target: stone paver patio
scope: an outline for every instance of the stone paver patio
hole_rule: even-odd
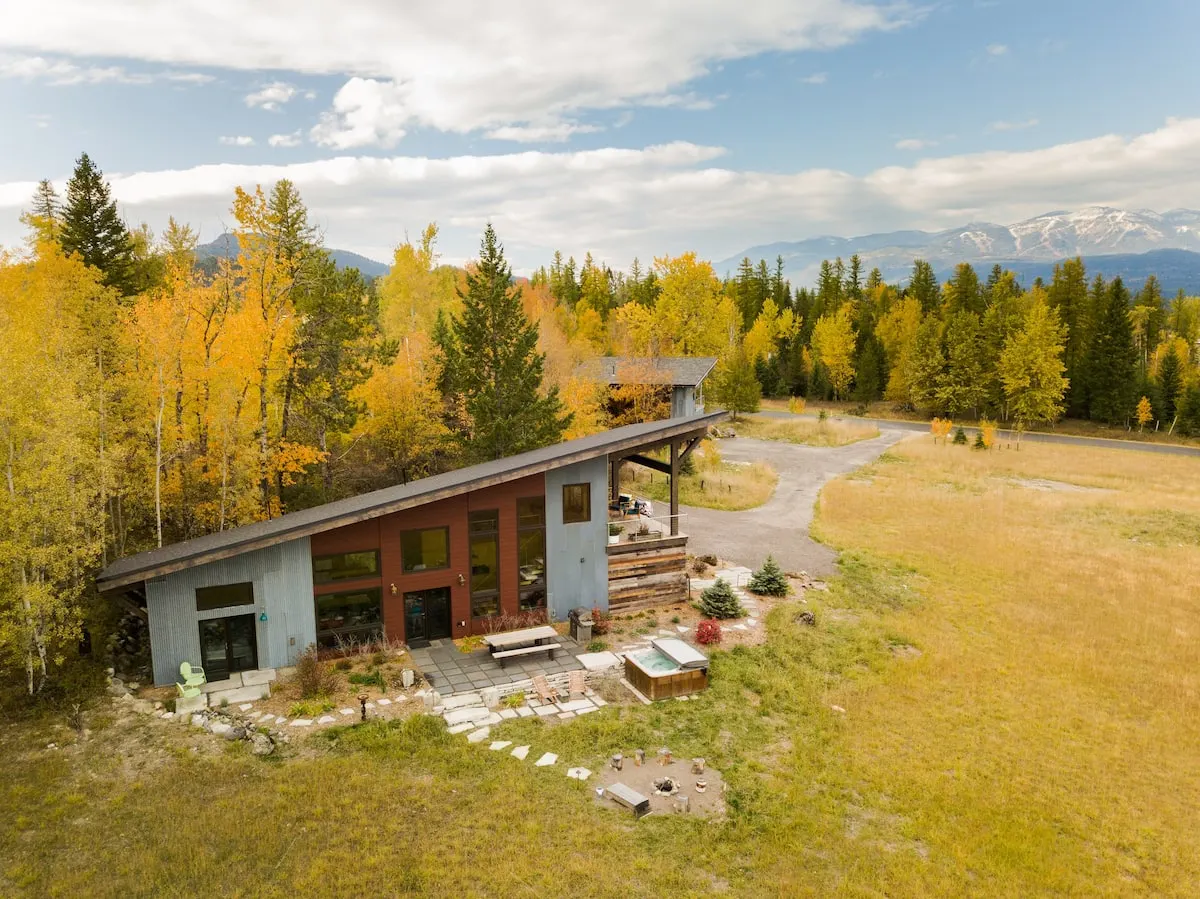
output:
[[[553,675],[584,668],[577,657],[587,650],[568,636],[560,635],[557,639],[558,647],[552,660],[546,655],[513,659],[502,668],[491,657],[486,647],[469,653],[462,653],[450,639],[432,641],[431,646],[411,650],[411,659],[432,686],[444,696],[491,687],[503,687],[530,679],[538,674]]]

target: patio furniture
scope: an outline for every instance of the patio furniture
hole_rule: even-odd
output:
[[[573,670],[568,673],[568,690],[570,698],[582,697],[585,693],[586,687],[585,674],[583,670]]]
[[[197,697],[201,695],[201,689],[197,686],[189,686],[177,683],[176,685],[181,698],[185,699],[189,699]]]
[[[526,656],[546,652],[552,660],[558,647],[557,643],[544,643],[521,647],[492,653],[492,658],[497,661],[502,669],[509,658]]]
[[[639,818],[649,813],[650,809],[649,799],[626,785],[622,783],[615,783],[604,788],[605,795],[634,812],[635,818]]]
[[[541,702],[546,703],[556,703],[560,699],[560,695],[558,691],[550,685],[545,675],[539,674],[532,677],[532,686],[536,695]]]
[[[183,679],[183,686],[188,687],[199,687],[207,682],[204,670],[198,666],[193,666],[189,663],[185,661],[180,664],[180,674]]]
[[[488,647],[492,658],[503,668],[505,661],[510,658],[547,653],[552,659],[557,647],[557,632],[551,626],[543,625],[515,631],[486,635],[483,640]]]

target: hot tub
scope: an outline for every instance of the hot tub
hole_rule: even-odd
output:
[[[688,695],[706,689],[708,684],[707,671],[709,659],[694,648],[678,639],[671,638],[652,641],[652,647],[626,654],[624,666],[626,679],[638,690],[652,700]]]

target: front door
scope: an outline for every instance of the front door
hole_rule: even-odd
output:
[[[437,588],[433,589],[405,593],[405,632],[406,642],[413,647],[428,645],[431,640],[449,638],[452,632],[451,625],[450,588]]]
[[[199,623],[202,663],[208,682],[224,680],[234,673],[258,668],[255,615],[243,615],[204,620]]]

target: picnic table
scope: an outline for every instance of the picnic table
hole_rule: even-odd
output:
[[[558,646],[556,639],[558,635],[554,628],[546,625],[509,632],[485,635],[483,640],[488,647],[492,658],[499,662],[502,668],[508,658],[530,655],[546,651],[552,659]]]

